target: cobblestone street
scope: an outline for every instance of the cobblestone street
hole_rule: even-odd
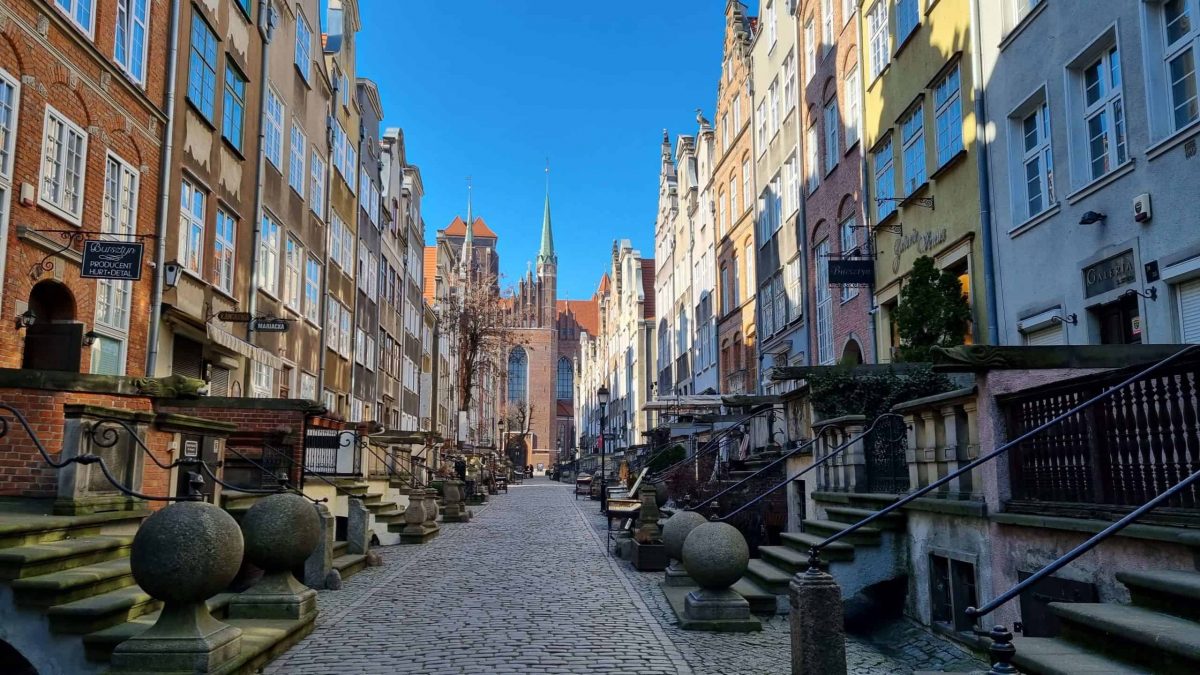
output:
[[[267,673],[427,673],[431,675],[469,673],[557,673],[718,674],[787,673],[789,661],[787,617],[770,617],[760,633],[718,634],[680,630],[658,584],[662,573],[640,573],[603,550],[603,522],[593,501],[575,501],[571,487],[538,478],[491,499],[468,525],[444,525],[441,536],[426,545],[380,548],[384,565],[367,569],[347,581],[342,590],[319,593],[320,616],[314,633],[267,668]],[[924,645],[909,652],[923,654],[921,663],[907,663],[888,656],[876,646],[852,638],[847,645],[850,673],[905,673],[943,665],[963,656],[953,649]]]

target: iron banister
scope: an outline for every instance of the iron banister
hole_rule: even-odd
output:
[[[1126,388],[1131,384],[1145,378],[1159,369],[1200,349],[1200,345],[1190,345],[1132,375],[1116,385],[1096,395],[1071,409],[1036,427],[939,479],[907,495],[901,499],[826,538],[810,548],[809,564],[812,569],[819,569],[821,550],[833,543],[886,516],[913,501],[1003,454],[1012,448],[1056,425],[1068,418],[1114,395],[1116,391]]]
[[[822,437],[824,430],[821,433],[761,468],[749,476],[740,480],[736,483],[697,504],[690,507],[690,510],[698,511],[702,508],[715,501],[729,492],[732,491],[785,461],[793,456],[802,452],[809,448],[818,441]]]

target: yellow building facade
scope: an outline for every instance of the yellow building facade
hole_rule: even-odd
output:
[[[972,307],[973,321],[966,342],[986,342],[985,283],[979,183],[974,65],[970,0],[866,0],[861,4],[859,15],[863,69],[863,119],[868,203],[866,208],[876,240],[875,282],[878,310],[875,315],[879,361],[891,361],[899,341],[893,317],[903,284],[917,257],[932,256],[938,268],[958,273]]]

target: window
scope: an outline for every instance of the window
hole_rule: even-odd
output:
[[[730,130],[728,122],[728,114],[723,114],[720,122],[722,141],[722,152],[727,152],[730,142]]]
[[[1024,344],[1027,346],[1048,346],[1061,345],[1065,344],[1065,337],[1062,323],[1057,323],[1041,329],[1028,332],[1024,334]]]
[[[270,398],[274,397],[274,369],[267,364],[260,361],[254,361],[252,368],[252,397],[257,398]]]
[[[895,196],[895,180],[892,141],[890,136],[884,139],[873,153],[874,157],[877,219],[881,221],[896,211],[896,206],[893,200]]]
[[[731,222],[736,221],[739,212],[737,206],[737,195],[738,183],[736,174],[731,176],[729,186],[729,210]]]
[[[962,150],[962,113],[960,93],[960,68],[957,63],[934,88],[934,95],[936,111],[937,157],[939,168],[945,164]]]
[[[284,298],[286,305],[297,311],[301,310],[301,270],[305,256],[303,248],[294,237],[288,235],[285,253],[285,279]]]
[[[840,223],[840,240],[841,252],[843,256],[847,256],[857,252],[858,242],[857,243],[856,222],[855,217],[851,215]],[[858,295],[858,287],[848,284],[843,284],[841,292],[841,298],[842,302],[846,302],[852,299]]]
[[[236,0],[237,5],[238,5],[247,17],[251,17],[252,5],[253,0]]]
[[[235,264],[236,221],[232,215],[222,209],[217,209],[214,239],[212,281],[222,291],[232,294],[233,288]]]
[[[354,358],[355,362],[361,365],[365,365],[366,353],[366,335],[362,328],[355,328],[355,341]]]
[[[306,318],[314,323],[318,323],[320,308],[319,301],[321,268],[320,261],[310,254],[306,260],[304,282],[304,314]]]
[[[522,403],[528,400],[527,384],[528,380],[528,358],[524,347],[516,346],[509,354],[507,366],[507,394],[509,403]]]
[[[836,96],[824,106],[825,157],[825,170],[826,174],[832,171],[837,165],[840,153],[840,143],[839,139],[841,124]]]
[[[896,5],[896,32],[898,42],[903,43],[916,29],[919,22],[919,5],[918,0],[897,0]]]
[[[240,151],[242,146],[245,103],[246,78],[231,64],[227,64],[226,69],[224,95],[222,131],[223,137]]]
[[[796,62],[794,52],[789,52],[786,56],[783,62],[783,95],[785,110],[789,111],[795,107],[797,103],[796,86]]]
[[[208,120],[213,121],[216,90],[216,65],[217,61],[216,36],[198,12],[193,12],[187,97],[201,114]]]
[[[804,27],[805,57],[804,67],[805,71],[803,74],[806,82],[811,81],[815,74],[816,62],[816,43],[815,31],[812,16],[806,22]]]
[[[774,315],[778,330],[783,329],[791,318],[796,318],[788,316],[788,300],[785,291],[785,285],[782,271],[775,274],[771,288],[773,292]],[[771,302],[771,295],[769,295],[763,300],[766,302]]]
[[[353,270],[354,252],[354,234],[347,225],[343,221],[342,234],[342,267],[349,273]]]
[[[768,43],[772,49],[777,41],[778,35],[778,19],[771,0],[767,0],[763,13],[767,16],[767,31]]]
[[[813,193],[820,185],[819,165],[819,147],[817,123],[815,117],[807,130],[805,142],[805,162],[806,188],[809,194]]]
[[[1200,31],[1195,14],[1200,11],[1193,0],[1169,0],[1162,5],[1162,14],[1165,47],[1164,56],[1169,94],[1170,132],[1178,131],[1200,118],[1200,100],[1198,96],[1198,81],[1195,56],[1200,49]]]
[[[833,45],[834,41],[834,25],[833,0],[822,0],[821,10],[822,18],[822,43],[826,50],[830,49]]]
[[[766,108],[765,99],[759,102],[757,109],[757,114],[758,126],[757,131],[759,154],[765,153],[767,146],[767,138],[766,134],[767,130]]]
[[[740,131],[742,124],[741,125],[740,104],[740,93],[734,96],[731,107],[733,118],[733,131],[735,135]]]
[[[977,597],[974,565],[965,561],[951,559],[940,555],[930,554],[930,592],[932,621],[956,631],[970,631],[976,623],[967,613],[967,608],[977,606]]]
[[[848,23],[857,13],[857,0],[842,0],[842,17],[844,22]]]
[[[337,350],[339,340],[340,304],[330,294],[326,300],[326,346],[331,350]]]
[[[1122,99],[1120,63],[1118,49],[1114,46],[1082,70],[1084,114],[1087,139],[1087,155],[1090,179],[1094,180],[1106,174],[1127,161],[1126,131]]]
[[[86,33],[90,36],[93,34],[93,12],[94,0],[55,0],[55,4],[75,23]]]
[[[779,131],[780,125],[780,104],[779,97],[780,93],[778,79],[777,77],[770,85],[768,90],[770,133],[773,135]]]
[[[760,320],[760,331],[763,336],[768,336],[773,335],[776,329],[774,306],[771,300],[771,292],[772,284],[769,278],[760,291],[760,296],[764,299],[758,308],[758,313]],[[783,328],[783,323],[781,320],[779,328]]]
[[[742,169],[742,176],[743,180],[742,189],[742,201],[744,210],[751,208],[752,183],[752,173],[749,158],[743,162]]]
[[[861,85],[859,71],[856,64],[845,77],[845,87],[847,104],[846,117],[846,144],[847,150],[859,141],[860,136],[859,118],[861,94],[860,89]]]
[[[1012,24],[1014,26],[1040,4],[1041,0],[1011,0],[1011,6],[1013,11],[1012,16]]]
[[[205,194],[185,179],[182,183],[181,197],[179,249],[179,260],[183,267],[197,274],[201,274],[202,270],[205,214]]]
[[[326,165],[314,147],[310,160],[310,209],[320,217],[324,217],[324,202]]]
[[[740,293],[741,278],[739,272],[738,258],[735,254],[732,258],[730,267],[731,271],[731,294],[732,304],[730,307],[731,310],[741,304]]]
[[[352,317],[349,309],[345,306],[339,303],[339,309],[340,313],[339,322],[339,353],[344,357],[348,359],[351,354],[351,345],[352,341],[351,322]]]
[[[870,76],[872,80],[879,76],[890,61],[890,34],[888,28],[888,0],[877,0],[867,15],[869,41]]]
[[[733,297],[731,293],[732,287],[732,281],[730,275],[730,271],[728,266],[723,265],[720,270],[721,302],[721,313],[724,314],[732,310],[733,306]]]
[[[342,234],[343,225],[341,219],[333,212],[331,220],[329,250],[329,260],[340,267],[342,264],[341,260],[342,256],[341,250]]]
[[[69,120],[47,104],[45,117],[43,155],[41,170],[41,203],[76,223],[81,219],[83,208],[83,194],[86,165],[87,137],[83,129]]]
[[[131,235],[136,232],[136,212],[140,174],[133,166],[113,155],[109,155],[106,161],[105,189],[101,227],[102,234]],[[118,237],[117,240],[125,240],[125,237]]]
[[[13,165],[13,152],[17,128],[18,93],[19,89],[18,80],[0,69],[0,177],[11,180]]]
[[[296,22],[295,45],[295,64],[306,82],[310,79],[311,65],[312,61],[311,54],[312,34],[310,26],[302,15],[297,15]]]
[[[573,399],[573,371],[571,361],[565,357],[560,357],[557,368],[556,389],[556,398],[561,399]]]
[[[129,319],[132,282],[104,279],[99,279],[96,286],[95,331],[100,334],[93,347],[91,373],[121,375],[125,373],[125,353]],[[122,241],[136,230],[136,212],[139,175],[134,167],[110,154],[106,161],[105,191],[102,209],[101,238]]]
[[[719,219],[721,234],[724,235],[727,231],[727,217],[725,197],[723,191],[718,197]]]
[[[376,342],[373,336],[367,335],[365,340],[366,346],[364,364],[367,369],[374,371],[377,365],[377,349]]]
[[[775,199],[780,202],[779,214],[793,214],[799,207],[800,183],[800,171],[797,157],[793,155],[785,162],[784,171],[784,182],[781,196],[776,195]]]
[[[723,64],[723,69],[725,76],[726,82],[732,82],[733,78],[733,74],[732,63],[731,59],[726,59]]]
[[[317,378],[309,373],[301,372],[299,378],[299,398],[312,401],[317,399]]]
[[[277,295],[279,291],[279,269],[280,225],[265,213],[262,218],[258,266],[258,275],[259,287],[273,295]]]
[[[788,263],[786,267],[787,281],[786,289],[788,298],[790,315],[793,320],[799,318],[801,313],[803,296],[802,293],[802,277],[803,271],[800,257],[796,257]]]
[[[817,346],[819,365],[831,365],[834,361],[834,354],[832,334],[832,296],[829,285],[828,264],[831,248],[829,240],[825,239],[817,245],[814,255],[814,263],[816,270],[816,282],[814,290],[816,302]]]
[[[1177,285],[1178,306],[1181,342],[1185,344],[1193,344],[1200,343],[1200,279],[1193,279]]]
[[[769,216],[769,221],[772,235],[781,229],[783,220],[783,181],[780,174],[776,174],[770,181],[768,193],[768,200],[766,206]]]
[[[904,181],[906,194],[910,194],[926,182],[926,172],[925,149],[923,126],[923,106],[919,104],[900,122],[902,142]]]
[[[150,2],[146,0],[117,0],[117,15],[115,36],[114,59],[130,76],[136,83],[144,83],[147,45],[147,30]]]
[[[267,97],[264,114],[263,151],[266,158],[278,169],[282,170],[282,161],[284,106],[281,99],[272,88],[268,88]]]
[[[1019,189],[1015,191],[1020,197],[1020,207],[1018,211],[1026,220],[1041,213],[1056,202],[1054,181],[1052,149],[1048,106],[1043,102],[1031,113],[1019,121],[1022,156]]]
[[[307,149],[307,140],[298,122],[294,120],[291,128],[289,172],[289,184],[295,192],[303,198],[304,194],[305,174],[305,160]]]

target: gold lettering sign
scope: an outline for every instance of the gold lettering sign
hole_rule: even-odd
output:
[[[936,247],[944,243],[947,238],[947,228],[934,231],[915,231],[899,236],[896,240],[894,247],[893,273],[900,273],[900,258],[903,253],[915,246],[919,254],[923,255],[929,253]]]

